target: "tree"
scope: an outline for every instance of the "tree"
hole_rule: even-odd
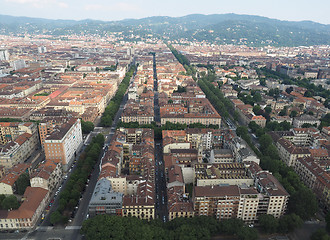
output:
[[[88,134],[92,131],[93,131],[94,128],[94,124],[93,123],[89,121],[85,121],[81,120],[81,125],[82,131],[84,134]]]
[[[277,99],[279,96],[281,92],[278,88],[274,89],[270,89],[268,93],[268,95],[274,97],[277,101]]]
[[[2,209],[2,202],[6,197],[6,195],[2,194],[0,196],[0,209]]]
[[[283,131],[289,131],[291,128],[292,127],[290,123],[286,121],[285,121],[283,122],[282,122],[279,124]]]
[[[20,204],[19,203],[16,196],[12,195],[7,196],[5,199],[4,198],[1,204],[2,208],[3,209],[5,210],[9,210],[18,209]]]
[[[270,135],[266,134],[262,135],[264,136],[261,136],[259,140],[260,144],[260,149],[262,152],[266,150],[268,146],[272,144],[272,139]]]
[[[222,232],[226,234],[236,234],[242,227],[243,229],[244,224],[242,220],[240,219],[233,218],[231,219],[224,220],[220,222],[220,228],[221,232]]]
[[[264,214],[259,216],[259,223],[261,228],[263,232],[268,233],[275,233],[277,231],[278,225],[278,221],[274,216],[266,214]]]
[[[293,231],[297,228],[302,226],[303,222],[303,220],[297,215],[293,213],[292,214],[286,215],[285,215],[279,219],[279,232],[284,233],[288,233]]]
[[[287,107],[286,106],[279,112],[279,116],[286,116],[287,114]]]
[[[326,224],[326,228],[329,233],[330,231],[330,211],[328,212],[327,213],[325,218]]]
[[[54,225],[61,223],[63,221],[63,217],[59,211],[57,210],[53,212],[50,217],[50,222],[53,226]]]
[[[247,135],[248,134],[248,130],[247,127],[243,126],[239,126],[238,128],[237,126],[236,133],[237,135],[241,137]]]
[[[330,236],[328,234],[325,229],[321,228],[322,229],[319,229],[312,233],[311,238],[309,239],[314,240],[330,240]]]
[[[258,92],[256,92],[253,96],[254,101],[257,102],[261,102],[262,100],[261,94]]]
[[[27,187],[30,186],[30,178],[28,173],[24,173],[20,175],[16,182],[16,188],[17,194],[22,195],[23,195]]]
[[[270,106],[266,106],[264,110],[267,115],[268,113],[268,115],[272,112],[272,108]]]
[[[293,87],[289,87],[288,89],[287,87],[285,91],[289,94],[293,91]]]
[[[258,238],[258,234],[257,230],[253,229],[255,228],[250,228],[246,226],[241,227],[237,233],[237,237],[238,235],[239,240],[257,240]]]
[[[315,93],[314,92],[313,90],[308,90],[304,93],[304,97],[313,97]]]
[[[251,130],[251,131],[255,133],[257,130],[261,128],[255,121],[251,121],[248,125],[248,126]]]
[[[254,105],[253,108],[253,112],[257,115],[261,115],[263,112],[261,109],[260,105]]]
[[[271,144],[267,146],[265,150],[264,148],[263,154],[270,157],[272,159],[279,159],[279,156],[277,148],[272,144]]]
[[[292,118],[296,117],[298,113],[296,112],[298,111],[292,110],[290,114],[291,119]]]

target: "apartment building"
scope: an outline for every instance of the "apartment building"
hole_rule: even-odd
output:
[[[194,212],[193,205],[191,201],[189,201],[188,197],[184,190],[184,187],[180,186],[173,186],[167,188],[167,200],[168,214],[169,220],[172,220],[178,217],[187,217],[185,218],[193,217],[195,213]]]
[[[71,163],[75,157],[77,152],[81,147],[83,143],[81,125],[80,119],[71,118],[65,123],[56,129],[45,139],[44,144],[44,148],[46,160],[62,163],[64,170],[66,171]]]
[[[155,189],[154,182],[149,179],[146,179],[146,180],[142,182],[138,185],[137,194],[131,195],[125,195],[123,201],[123,205],[122,216],[129,216],[136,217],[142,219],[150,220],[155,218]]]
[[[237,218],[238,211],[240,199],[239,187],[234,185],[230,186],[195,186],[193,194],[193,204],[195,212],[195,215],[200,216],[204,215],[207,216],[213,216],[220,220],[233,218]]]
[[[187,102],[184,104],[179,103],[179,104],[164,105],[160,106],[160,111],[161,123],[163,126],[167,122],[185,124],[189,125],[196,123],[200,123],[204,125],[214,125],[221,126],[221,117],[207,99],[201,98],[194,98],[187,100],[183,100]]]
[[[311,155],[308,149],[309,148],[307,148],[296,146],[291,142],[288,140],[282,137],[277,141],[276,146],[279,152],[279,155],[282,161],[283,161],[289,166],[294,166],[296,162],[297,158],[307,157]]]
[[[31,187],[39,187],[48,190],[49,192],[53,192],[53,190],[58,188],[62,181],[62,177],[63,173],[62,166],[61,162],[53,162],[47,161],[46,163],[41,165],[31,173],[30,179],[30,183]]]
[[[113,191],[111,186],[111,182],[105,178],[101,178],[97,183],[95,188],[91,199],[89,203],[88,210],[90,216],[93,217],[100,214],[104,214],[121,216],[122,214],[123,195],[122,193]]]
[[[4,166],[7,170],[8,169],[15,165],[19,163],[21,163],[28,159],[32,154],[34,152],[39,148],[39,140],[37,132],[35,132],[32,134],[28,133],[24,133],[20,135],[13,141],[11,141],[2,146],[0,146],[0,165]]]
[[[218,219],[239,218],[248,223],[252,223],[256,221],[261,214],[270,214],[277,218],[283,215],[286,211],[289,195],[283,187],[273,175],[268,172],[262,170],[257,164],[252,162],[250,169],[251,177],[253,180],[253,186],[249,187],[245,185],[239,186],[235,185],[223,186],[219,185],[209,186],[195,186],[193,194],[193,200],[195,215],[202,215],[213,216]]]
[[[0,145],[4,145],[10,141],[15,141],[18,137],[19,136],[24,133],[28,133],[32,135],[37,132],[37,127],[35,123],[29,122],[21,123],[23,122],[0,122]]]

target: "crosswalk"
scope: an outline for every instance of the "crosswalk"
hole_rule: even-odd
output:
[[[67,230],[80,230],[82,226],[68,226],[64,229]]]
[[[53,229],[55,227],[49,226],[40,226],[35,229],[38,231],[48,231]]]

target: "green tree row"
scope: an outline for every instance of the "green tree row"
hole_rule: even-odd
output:
[[[94,124],[92,122],[88,121],[81,120],[81,126],[83,134],[89,134],[92,130],[93,132],[94,126]]]
[[[57,209],[51,214],[50,221],[53,225],[59,224],[63,224],[67,223],[67,222],[85,189],[85,185],[97,162],[103,146],[104,142],[104,137],[102,134],[98,134],[98,135],[94,137],[89,145],[88,145],[76,164],[76,168],[72,173],[66,184],[59,197],[59,203]]]
[[[123,217],[104,215],[99,215],[95,217],[87,220],[83,224],[81,231],[87,239],[100,240],[105,240],[110,239],[114,240],[119,239],[128,239],[137,240],[142,239],[146,240],[150,239],[168,240],[166,239],[177,240],[206,240],[217,235],[234,235],[240,240],[254,240],[259,238],[256,229],[247,227],[240,219],[232,219],[221,221],[219,221],[214,218],[205,216],[201,216],[190,218],[177,218],[171,221],[164,223],[158,219],[147,222],[134,217]]]
[[[214,87],[211,82],[207,81],[203,78],[198,80],[198,84],[210,102],[222,117],[229,118],[229,113],[234,114],[232,103],[226,98],[224,96],[220,90],[220,89]]]
[[[101,126],[107,127],[111,126],[116,114],[119,109],[122,100],[127,89],[129,85],[130,80],[133,75],[134,71],[136,70],[136,66],[131,66],[131,67],[120,84],[114,97],[113,97],[108,105],[105,110],[101,118]]]
[[[262,215],[259,216],[259,223],[261,231],[262,231],[269,234],[276,233],[280,233],[285,234],[293,231],[297,228],[302,226],[303,222],[301,218],[295,214],[293,213],[294,214],[285,215],[280,218],[281,219],[276,219],[274,216],[266,214]]]
[[[194,77],[196,73],[196,71],[194,67],[190,65],[190,63],[186,56],[180,53],[171,45],[167,45],[169,49],[170,49],[172,53],[176,58],[184,67],[186,71],[186,75],[190,75]]]

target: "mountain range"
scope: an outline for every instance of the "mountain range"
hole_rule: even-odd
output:
[[[33,34],[47,34],[56,36],[60,36],[68,34],[95,34],[104,35],[114,32],[122,32],[128,41],[133,32],[141,38],[152,35],[161,38],[165,37],[172,40],[184,39],[210,42],[220,44],[245,44],[251,46],[260,46],[267,45],[280,46],[321,45],[325,44],[330,45],[330,25],[322,24],[310,21],[283,21],[260,16],[231,14],[215,14],[209,15],[193,14],[181,17],[169,17],[163,16],[138,19],[127,19],[119,21],[106,21],[92,20],[88,19],[79,21],[71,20],[54,20],[37,18],[21,17],[16,17],[5,15],[0,15],[0,34],[12,34],[16,35]]]

